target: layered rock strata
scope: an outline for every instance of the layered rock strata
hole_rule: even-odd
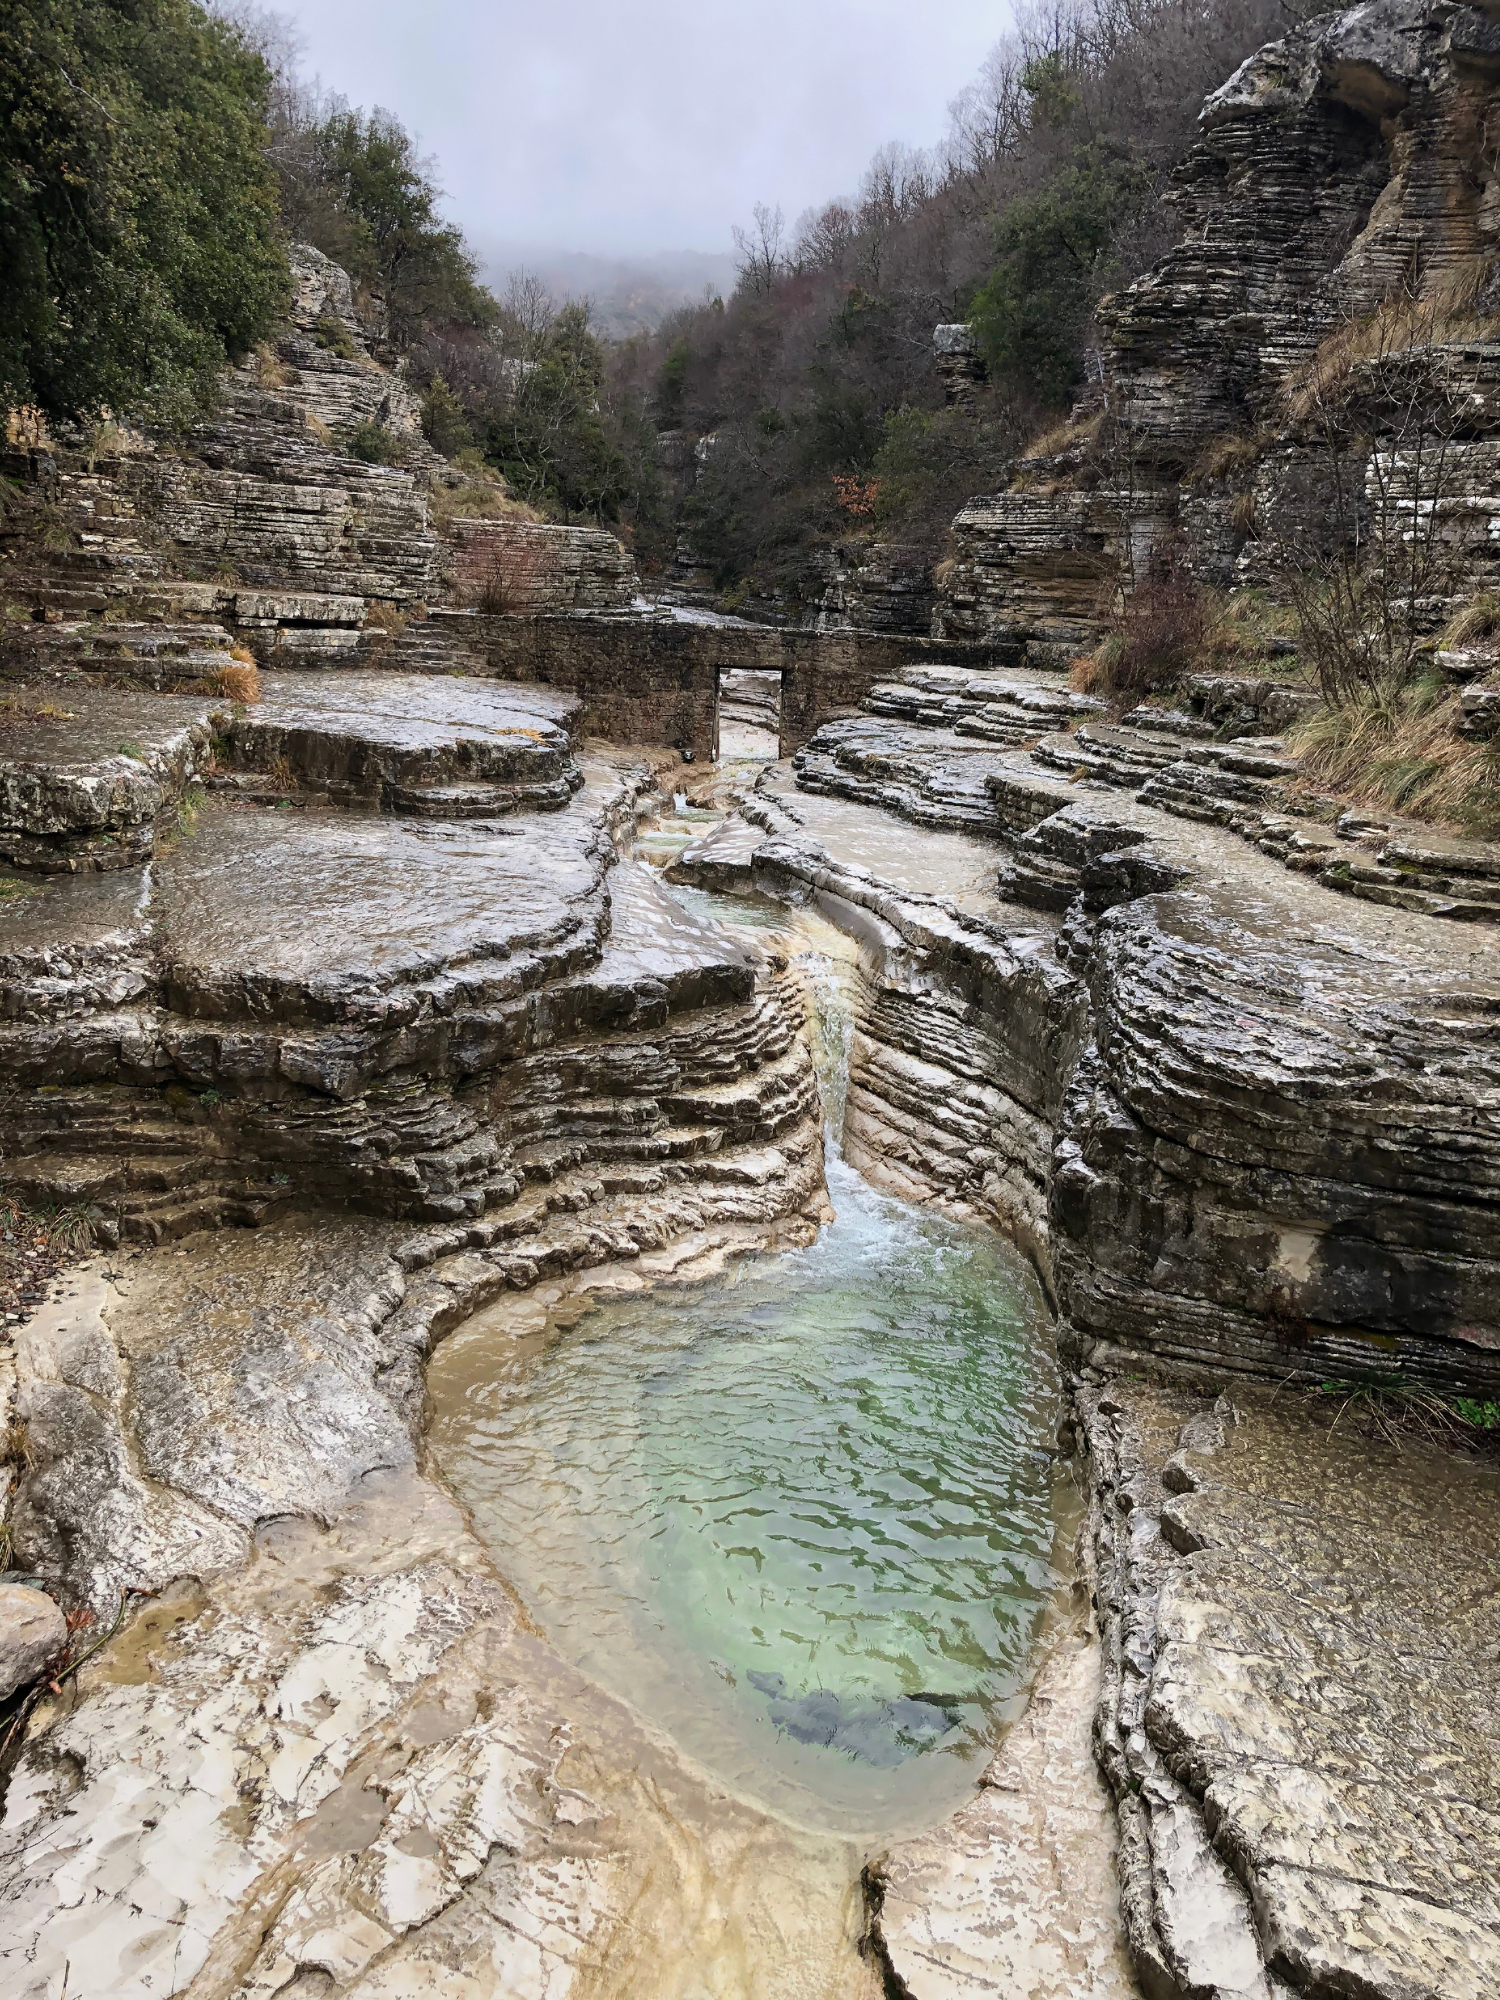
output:
[[[796,1034],[801,1009],[782,976],[677,910],[641,869],[616,864],[615,834],[632,824],[636,777],[606,764],[575,765],[565,727],[576,706],[564,695],[375,675],[268,678],[266,700],[224,723],[222,766],[170,851],[148,867],[16,881],[5,910],[4,1143],[10,1177],[37,1198],[87,1203],[103,1227],[160,1237],[218,1219],[253,1220],[298,1199],[343,1200],[397,1214],[469,1219],[494,1241],[520,1236],[562,1196],[548,1187],[601,1161],[644,1195],[693,1176],[694,1163],[726,1147],[794,1145],[762,1175],[798,1210],[818,1180],[811,1077]],[[96,785],[79,793],[88,814],[123,767],[138,791],[149,774],[92,737]],[[127,785],[119,813],[145,811]]]
[[[861,940],[868,1001],[851,1064],[850,1157],[911,1189],[989,1214],[1030,1245],[1063,1310],[1064,1341],[1128,1345],[1166,1360],[1276,1375],[1418,1379],[1450,1391],[1494,1381],[1500,1278],[1493,1252],[1500,1109],[1500,951],[1491,924],[1469,927],[1332,894],[1215,826],[1164,813],[1110,789],[1066,780],[1018,751],[973,749],[952,731],[906,729],[881,750],[834,727],[832,753],[804,759],[800,791],[771,780],[730,831],[688,850],[680,865],[707,882],[723,853],[726,883],[808,897]],[[924,841],[898,859],[891,811],[954,831]],[[924,843],[943,838],[965,857],[959,870]]]
[[[523,519],[475,520],[454,522],[449,574],[462,600],[505,615],[545,616],[631,612],[639,600],[641,586],[634,562],[614,535],[602,529],[529,522]]]
[[[1118,600],[1168,564],[1224,590],[1249,585],[1284,596],[1289,577],[1345,550],[1390,547],[1433,630],[1457,601],[1494,581],[1494,460],[1500,433],[1493,268],[1500,246],[1493,153],[1484,135],[1495,81],[1494,22],[1483,9],[1395,0],[1317,17],[1253,55],[1202,107],[1199,141],[1176,174],[1182,242],[1103,309],[1102,382],[1070,426],[1015,463],[1007,490],[973,499],[955,520],[956,559],[945,568],[933,632],[1023,647],[1028,665],[1049,664],[1090,644]]]
[[[850,1159],[905,1194],[992,1216],[1027,1245],[1054,1287],[1076,1377],[1092,1494],[1087,1563],[1103,1632],[1102,1670],[1082,1631],[1044,1667],[1034,1710],[961,1814],[877,1863],[875,1928],[893,1984],[922,2000],[1021,1991],[1100,1995],[1132,1990],[1104,1928],[1044,1917],[1092,1869],[1089,1908],[1111,1907],[1114,1877],[1094,1834],[1099,1806],[1075,1760],[1098,1670],[1097,1752],[1119,1816],[1119,1904],[1136,1979],[1148,2000],[1294,1994],[1471,2000],[1495,1984],[1500,1935],[1482,1864],[1495,1841],[1494,1730],[1475,1667],[1495,1651],[1489,1606],[1500,1489],[1491,1471],[1403,1439],[1367,1441],[1359,1380],[1492,1385],[1499,1293],[1493,1256],[1500,966],[1489,935],[1340,898],[1225,835],[993,752],[997,810],[1048,838],[1039,858],[1076,867],[1071,896],[1015,895],[998,840],[951,828],[910,839],[890,806],[769,775],[755,798],[682,857],[694,880],[811,903],[857,942],[862,985],[843,1136]],[[1310,1407],[1286,1383],[1332,1378],[1345,1390]],[[1130,879],[1145,850],[1172,882]],[[1041,1803],[1027,1773],[1041,1762],[1052,1778]]]
[[[1477,1664],[1496,1655],[1493,1578],[1500,1559],[1500,1484],[1494,1472],[1407,1441],[1370,1440],[1257,1388],[1207,1394],[1088,1370],[1078,1392],[1095,1484],[1088,1545],[1106,1645],[1097,1743],[1120,1817],[1122,1913],[1146,1993],[1426,1996],[1476,2000],[1500,1982],[1500,1914],[1488,1865],[1500,1830],[1494,1721]]]
[[[116,1642],[35,1714],[5,1797],[0,1937],[7,1992],[99,1996],[421,1990],[459,1970],[474,1993],[553,1995],[587,1972],[629,1991],[724,1929],[693,1885],[736,1865],[768,1885],[745,1898],[734,1941],[753,1983],[773,1979],[788,1947],[836,1968],[843,2000],[873,2000],[846,1885],[858,1861],[717,1798],[535,1638],[452,1505],[419,1475],[424,1360],[433,1342],[478,1310],[516,1307],[531,1332],[557,1300],[701,1275],[744,1249],[806,1240],[826,1214],[816,1092],[787,965],[692,919],[619,849],[650,769],[572,755],[572,697],[423,675],[271,675],[249,709],[84,683],[89,719],[54,719],[70,754],[46,767],[73,824],[105,801],[127,825],[111,738],[127,712],[155,720],[159,785],[182,808],[173,838],[125,867],[17,876],[0,919],[7,1180],[39,1199],[84,1202],[110,1252],[72,1275],[0,1360],[0,1434],[26,1441],[7,1527],[13,1559]],[[171,763],[181,708],[216,728],[211,757]],[[36,761],[27,738],[3,771],[19,797]],[[797,1880],[804,1903],[791,1915],[776,1880]]]

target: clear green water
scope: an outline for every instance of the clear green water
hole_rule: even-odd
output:
[[[835,1159],[829,1180],[839,1217],[810,1249],[748,1260],[722,1281],[611,1300],[568,1329],[524,1344],[478,1319],[439,1350],[432,1372],[437,1460],[547,1636],[594,1678],[629,1701],[734,1790],[815,1826],[852,1831],[886,1831],[934,1817],[966,1791],[1024,1682],[1042,1611],[1058,1585],[1065,1500],[1049,1453],[1059,1388],[1033,1280],[1002,1240],[881,1197]]]
[[[1041,1624],[1067,1572],[1076,1496],[1051,1455],[1060,1393],[1049,1322],[1030,1268],[1000,1236],[879,1194],[837,1158],[856,1001],[849,951],[819,919],[758,900],[674,889],[693,914],[738,930],[774,931],[801,971],[829,1133],[828,1182],[837,1217],[807,1249],[745,1259],[718,1280],[608,1298],[575,1322],[520,1339],[503,1307],[477,1317],[439,1349],[429,1373],[437,1462],[548,1639],[733,1791],[819,1830],[877,1837],[931,1823],[963,1798],[1025,1694]]]

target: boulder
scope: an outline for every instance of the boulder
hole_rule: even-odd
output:
[[[54,1600],[42,1591],[14,1582],[0,1584],[0,1702],[39,1677],[67,1645],[68,1635],[64,1617]]]

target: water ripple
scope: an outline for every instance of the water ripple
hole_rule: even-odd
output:
[[[1058,1483],[1049,1452],[1059,1389],[1044,1315],[1023,1261],[1000,1239],[881,1197],[835,1161],[829,1173],[839,1218],[809,1250],[751,1260],[714,1284],[614,1299],[528,1355],[475,1324],[441,1350],[433,1369],[434,1447],[444,1471],[550,1638],[605,1684],[633,1701],[711,1768],[760,1797],[878,1818],[963,1779],[994,1741],[997,1718],[1023,1683],[1042,1605],[1057,1585]]]

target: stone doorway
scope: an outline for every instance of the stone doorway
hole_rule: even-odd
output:
[[[749,760],[773,763],[780,754],[782,707],[782,674],[774,670],[723,668],[717,674],[715,729],[715,762]]]

